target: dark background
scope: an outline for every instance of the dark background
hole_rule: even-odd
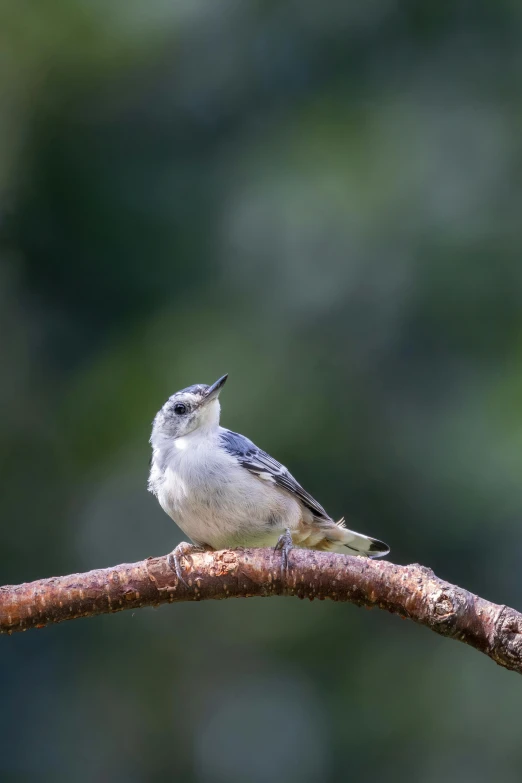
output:
[[[142,0],[44,0],[5,4],[0,12],[0,461],[0,583],[18,582],[165,554],[182,538],[146,489],[151,418],[169,395],[181,387],[231,374],[222,398],[224,426],[243,432],[280,459],[332,514],[389,543],[395,563],[419,562],[493,601],[521,607],[522,511],[522,5],[516,2],[282,1]],[[260,783],[362,780],[414,782],[520,781],[522,680],[473,651],[392,616],[325,602],[273,599],[180,605],[79,621],[0,640],[0,780],[5,781]]]

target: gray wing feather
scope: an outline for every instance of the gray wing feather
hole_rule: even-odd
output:
[[[296,480],[284,466],[268,454],[260,449],[251,441],[243,435],[224,429],[220,433],[221,443],[228,453],[235,457],[241,465],[251,473],[258,476],[268,474],[276,485],[292,494],[310,510],[316,518],[326,521],[330,521],[330,517],[323,508]]]

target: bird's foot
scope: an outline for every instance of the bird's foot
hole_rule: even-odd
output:
[[[179,581],[187,587],[189,586],[183,576],[181,565],[181,558],[186,558],[191,566],[193,561],[191,555],[201,549],[200,548],[186,542],[180,542],[172,552],[167,557],[167,562],[170,567],[176,574]]]
[[[281,551],[281,577],[284,578],[288,574],[289,554],[294,546],[290,530],[287,528],[283,534],[279,538],[274,551]]]

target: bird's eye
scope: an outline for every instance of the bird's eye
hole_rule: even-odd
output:
[[[184,415],[187,411],[187,406],[182,403],[178,403],[174,405],[174,412],[179,415]]]

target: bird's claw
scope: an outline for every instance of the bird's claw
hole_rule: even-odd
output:
[[[281,551],[281,575],[283,579],[288,574],[289,554],[293,547],[293,542],[290,530],[287,528],[283,534],[279,538],[275,547],[275,551]]]
[[[179,581],[189,588],[189,586],[182,574],[181,562],[181,558],[186,558],[192,566],[192,559],[191,554],[198,549],[198,548],[186,542],[180,542],[172,552],[167,557],[167,562],[170,567],[176,574]]]

